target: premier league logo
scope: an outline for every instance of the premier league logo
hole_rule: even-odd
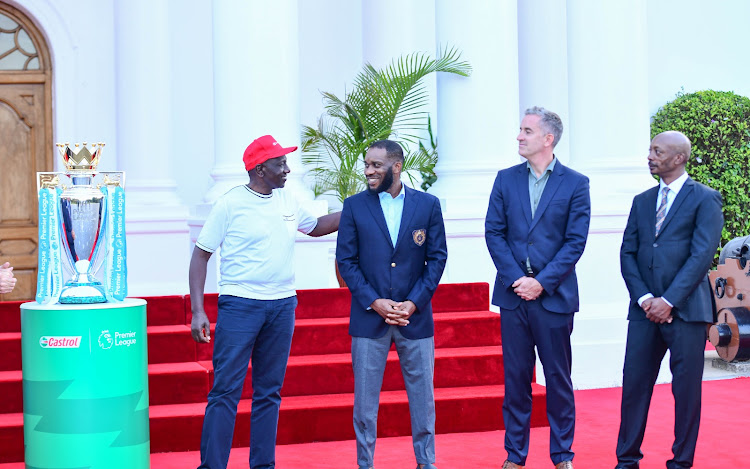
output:
[[[111,348],[114,342],[111,333],[107,330],[103,330],[98,339],[98,343],[101,348],[106,350]]]

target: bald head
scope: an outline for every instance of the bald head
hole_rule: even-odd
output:
[[[684,156],[686,164],[691,152],[691,143],[688,137],[679,131],[666,131],[657,135],[654,139],[655,142],[658,139],[676,153],[682,153]]]
[[[680,176],[685,172],[685,166],[690,155],[691,149],[690,141],[683,133],[676,131],[666,131],[655,136],[651,143],[648,160],[651,174],[658,176],[667,184],[669,184]]]

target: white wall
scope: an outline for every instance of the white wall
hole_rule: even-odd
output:
[[[675,98],[675,94],[683,88],[686,93],[708,89],[720,91],[731,91],[750,98],[750,63],[747,50],[750,40],[750,30],[746,21],[750,15],[750,3],[746,0],[726,0],[710,2],[703,0],[648,0],[649,86],[649,107],[652,115],[661,106]],[[644,158],[648,152],[643,148]]]

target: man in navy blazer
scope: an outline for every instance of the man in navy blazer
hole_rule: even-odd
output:
[[[718,192],[690,179],[684,169],[692,148],[689,139],[681,132],[669,131],[657,135],[651,142],[648,159],[649,171],[660,178],[659,185],[635,196],[624,233],[621,251],[621,271],[630,295],[629,320],[623,378],[620,427],[617,446],[618,469],[637,469],[643,455],[640,450],[653,388],[666,350],[670,350],[670,365],[673,377],[672,386],[675,403],[675,440],[672,448],[674,456],[665,466],[672,469],[692,467],[700,420],[701,392],[707,324],[713,322],[713,307],[707,274],[719,244],[723,227],[722,200]]]
[[[408,395],[414,451],[419,468],[435,469],[435,418],[433,380],[434,364],[434,331],[431,300],[445,267],[447,252],[444,226],[439,201],[432,195],[408,188],[400,180],[404,158],[401,146],[389,139],[372,143],[366,154],[365,167],[368,190],[345,199],[339,228],[336,256],[340,272],[352,294],[349,332],[352,337],[352,356],[355,384],[353,419],[357,445],[357,458],[360,469],[372,468],[377,430],[376,425],[383,374],[391,344],[395,343]]]
[[[511,469],[524,467],[528,452],[532,401],[531,386],[535,363],[535,345],[543,366],[547,387],[547,413],[550,424],[550,456],[557,469],[572,469],[575,410],[571,371],[571,351],[570,338],[573,328],[573,317],[579,307],[578,290],[575,266],[582,254],[587,240],[590,218],[589,178],[562,165],[555,157],[553,151],[562,134],[563,126],[558,115],[539,106],[526,110],[518,135],[519,153],[527,161],[498,172],[491,194],[485,225],[487,245],[497,271],[492,303],[500,307],[505,383],[503,414],[506,429],[505,444],[508,456],[502,468]]]

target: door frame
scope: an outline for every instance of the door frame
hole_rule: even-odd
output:
[[[21,10],[5,2],[0,1],[0,13],[6,15],[18,23],[32,41],[38,54],[39,70],[0,70],[0,85],[29,84],[43,84],[43,143],[44,147],[42,150],[43,158],[37,171],[54,171],[53,116],[52,88],[53,83],[52,64],[49,46],[41,30],[33,20]],[[32,215],[38,226],[38,218],[36,213]],[[1,258],[0,263],[5,262]]]

